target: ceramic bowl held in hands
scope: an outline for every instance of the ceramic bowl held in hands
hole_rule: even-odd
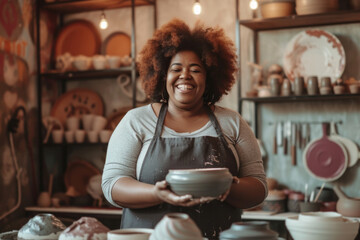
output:
[[[227,168],[204,168],[202,169],[182,169],[170,170],[166,177],[166,180],[169,184],[172,191],[177,194],[181,196],[182,195],[190,194],[193,198],[208,197],[217,197],[226,192],[230,187],[233,179],[231,174]]]

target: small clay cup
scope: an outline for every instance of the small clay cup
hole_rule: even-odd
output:
[[[320,83],[320,87],[331,87],[331,78],[329,77],[322,77]]]
[[[349,86],[349,90],[351,94],[358,94],[360,91],[360,86],[357,84],[352,84]]]
[[[299,77],[295,77],[294,82],[294,94],[297,95],[302,95],[304,92],[305,86],[304,82],[304,78],[300,76]]]
[[[318,82],[318,78],[315,76],[310,76],[309,78],[308,76],[307,83],[307,91],[308,95],[314,95],[318,94],[319,89]]]
[[[271,77],[270,80],[270,88],[271,94],[272,96],[276,96],[280,95],[280,90],[281,86],[280,83],[280,79],[277,77]]]
[[[300,212],[313,212],[320,211],[321,205],[321,203],[317,202],[300,202]]]
[[[285,78],[283,81],[281,89],[281,95],[283,96],[287,96],[291,95],[291,84],[289,79]]]
[[[339,94],[344,94],[345,92],[345,87],[342,85],[335,85],[333,88],[334,93],[338,95]]]

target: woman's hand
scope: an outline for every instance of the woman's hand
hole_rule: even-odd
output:
[[[183,195],[181,196],[177,195],[170,190],[169,190],[167,182],[165,180],[163,181],[157,182],[155,185],[155,190],[154,194],[160,199],[163,201],[172,205],[178,206],[189,207],[197,205],[203,203],[208,202],[216,198],[211,197],[205,197],[193,199],[191,195],[187,194],[188,195]]]

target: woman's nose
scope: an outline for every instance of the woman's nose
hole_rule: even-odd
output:
[[[183,69],[183,71],[181,73],[180,78],[187,79],[189,79],[191,77],[190,72],[188,69]]]

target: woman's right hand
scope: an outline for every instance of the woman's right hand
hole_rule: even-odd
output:
[[[154,193],[157,197],[163,201],[172,205],[178,206],[189,207],[200,204],[204,202],[204,199],[193,199],[191,195],[185,195],[181,196],[177,195],[170,190],[166,181],[164,180],[165,181],[160,181],[155,184],[155,188]]]

